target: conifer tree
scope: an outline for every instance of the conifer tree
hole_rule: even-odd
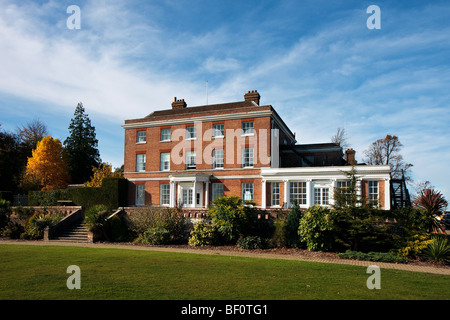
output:
[[[98,167],[101,162],[100,155],[98,149],[98,141],[96,138],[95,127],[91,125],[91,121],[86,113],[82,103],[78,103],[73,118],[69,127],[70,134],[64,142],[64,143],[69,160],[69,171],[72,179],[72,183],[83,183],[90,180],[93,167]]]

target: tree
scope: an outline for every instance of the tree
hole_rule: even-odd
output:
[[[42,186],[42,190],[49,190],[65,188],[68,185],[69,177],[65,151],[61,143],[58,139],[47,136],[42,139],[38,144],[35,150],[32,151],[32,157],[28,159],[26,170],[26,175],[27,179],[39,181]]]
[[[390,165],[391,169],[391,174],[393,178],[400,178],[404,175],[407,180],[411,180],[408,174],[410,168],[414,165],[403,162],[403,157],[400,153],[401,148],[403,145],[397,136],[393,136],[388,134],[384,139],[379,139],[374,142],[370,145],[369,149],[364,152],[367,157],[365,160],[369,165]]]
[[[413,202],[413,206],[414,205],[425,210],[428,215],[430,220],[429,231],[442,229],[442,227],[439,220],[436,218],[441,215],[444,209],[447,207],[448,203],[444,197],[441,192],[431,188],[425,188],[420,191],[419,194]]]
[[[64,142],[69,160],[69,171],[73,183],[83,183],[89,180],[92,174],[92,167],[98,167],[101,162],[99,151],[97,150],[98,143],[95,132],[95,127],[91,125],[91,122],[81,102],[77,104],[73,118],[69,127],[70,134]]]
[[[112,171],[112,167],[111,165],[106,163],[102,163],[97,167],[92,168],[93,174],[90,181],[84,183],[85,188],[86,187],[101,187],[103,179],[108,177],[119,178],[123,177],[123,172],[116,168],[114,172]]]
[[[23,151],[20,145],[20,140],[17,134],[4,131],[3,132],[0,127],[0,191],[16,191],[20,178],[21,173],[26,164],[26,156],[23,155]]]
[[[331,142],[337,144],[344,150],[348,149],[349,145],[347,141],[346,132],[345,133],[345,128],[338,128],[336,132],[336,134],[331,137]]]
[[[46,136],[48,136],[48,133],[46,125],[38,119],[34,119],[33,121],[26,123],[28,124],[17,129],[20,140],[29,157],[32,153],[32,150],[36,149],[38,142],[42,140]]]

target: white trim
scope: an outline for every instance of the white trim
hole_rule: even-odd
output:
[[[142,128],[164,126],[182,124],[189,124],[197,122],[206,122],[230,120],[250,118],[266,117],[269,116],[273,119],[285,134],[293,141],[295,141],[295,138],[286,125],[282,121],[280,117],[274,112],[270,110],[263,110],[259,111],[253,111],[249,112],[233,113],[218,115],[203,116],[197,117],[185,118],[181,118],[169,120],[149,121],[126,124],[122,125],[122,128],[127,129],[138,129]]]

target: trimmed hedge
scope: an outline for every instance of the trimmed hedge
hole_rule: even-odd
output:
[[[113,209],[127,205],[127,180],[123,178],[105,178],[102,183],[102,187],[88,187],[60,190],[38,191],[30,191],[28,197],[28,202],[30,206],[56,206],[58,200],[71,200],[76,205],[88,208],[97,205],[105,205],[109,209]]]

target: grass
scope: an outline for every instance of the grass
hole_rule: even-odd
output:
[[[0,300],[32,299],[59,300],[88,299],[104,299],[111,300],[122,299],[177,300],[267,300],[328,299],[409,299],[432,300],[450,298],[450,276],[381,269],[381,290],[369,290],[365,284],[369,276],[365,267],[270,259],[146,251],[53,246],[0,245]],[[78,265],[81,270],[81,290],[69,290],[66,285],[66,281],[69,276],[66,272],[68,265]]]

